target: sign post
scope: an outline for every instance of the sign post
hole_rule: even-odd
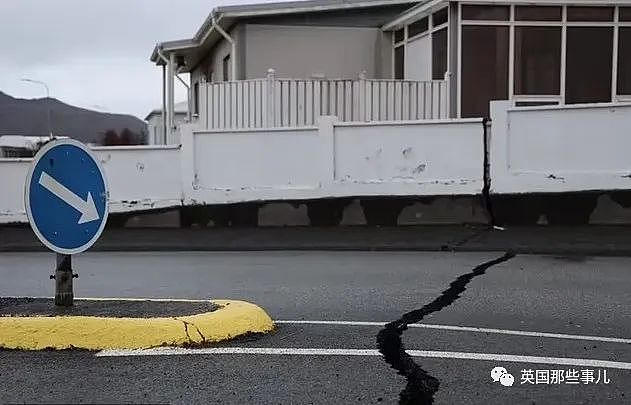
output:
[[[71,255],[85,251],[96,242],[104,229],[108,214],[108,188],[104,172],[99,162],[85,145],[72,139],[65,139],[48,142],[36,155],[27,175],[25,187],[25,209],[31,226],[38,239],[47,247],[57,253],[55,274],[50,277],[55,280],[55,306],[73,306],[73,278],[78,276],[72,272]]]

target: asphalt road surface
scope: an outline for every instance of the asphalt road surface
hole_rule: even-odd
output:
[[[631,258],[518,256],[484,268],[480,264],[502,257],[503,253],[250,252],[246,253],[136,253],[90,253],[78,255],[72,264],[80,276],[75,283],[75,295],[97,297],[222,298],[244,299],[261,305],[279,323],[276,333],[260,337],[251,337],[200,350],[120,352],[0,352],[0,402],[303,403],[398,403],[402,390],[405,398],[424,392],[436,403],[514,404],[601,403],[624,404],[631,401]],[[0,296],[51,296],[53,286],[48,278],[55,255],[43,253],[1,253],[0,258]],[[515,378],[512,387],[492,380],[491,370],[499,365]],[[399,320],[386,332],[383,323]],[[397,336],[411,356],[405,356]]]

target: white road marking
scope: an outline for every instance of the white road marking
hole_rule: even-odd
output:
[[[75,297],[74,300],[77,301],[111,301],[134,302],[142,302],[146,301],[155,302],[174,302],[197,303],[208,303],[214,301],[211,299],[190,299],[168,298],[101,298],[97,298]],[[18,299],[21,298],[44,299],[54,299],[54,297],[37,297],[17,296],[12,297],[3,297],[6,298],[14,298]]]
[[[565,334],[541,332],[513,330],[459,326],[431,324],[416,323],[407,325],[410,328],[420,328],[469,332],[486,333],[538,337],[564,339],[590,341],[598,341],[602,342],[631,344],[631,339],[627,338],[621,338],[581,335]],[[293,320],[276,320],[275,323],[280,324],[294,324],[317,325],[348,326],[369,326],[382,327],[387,323],[381,322],[349,321],[325,321]]]
[[[219,347],[213,348],[189,349],[185,348],[160,348],[136,350],[106,350],[96,353],[95,356],[100,357],[158,356],[187,355],[278,355],[329,356],[382,356],[377,349],[336,349],[314,348],[269,348],[247,347]],[[613,361],[588,359],[529,356],[503,354],[414,350],[406,350],[407,354],[416,357],[475,360],[560,365],[602,368],[610,368],[631,370],[631,363]]]
[[[444,330],[468,332],[510,335],[561,339],[604,342],[609,343],[614,343],[631,344],[631,338],[603,337],[604,336],[581,335],[528,331],[487,328],[433,324],[416,323],[407,325],[410,328],[418,328]],[[342,321],[320,320],[274,320],[276,324],[315,325],[348,326],[360,326],[383,327],[387,322],[360,321]],[[188,299],[166,298],[75,298],[75,300],[92,301],[122,301],[139,302],[143,301],[162,302],[178,302],[201,303],[213,302],[213,299]],[[18,297],[9,297],[10,298],[23,298],[52,299],[55,297]]]

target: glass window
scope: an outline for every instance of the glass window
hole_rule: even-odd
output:
[[[631,7],[619,7],[619,21],[623,21],[630,22],[631,20]]]
[[[567,7],[567,21],[613,21],[614,7]]]
[[[631,95],[631,27],[619,27],[618,50],[617,86],[617,94]]]
[[[199,82],[195,82],[194,84],[193,99],[194,104],[193,113],[195,114],[199,114]]]
[[[557,6],[515,6],[515,20],[520,21],[561,21],[562,17],[562,8]]]
[[[429,21],[428,17],[426,17],[412,23],[408,26],[408,37],[412,37],[422,33],[428,30],[428,25]]]
[[[432,79],[437,80],[443,80],[447,69],[447,42],[448,37],[447,32],[447,28],[444,28],[432,33]]]
[[[395,44],[404,40],[404,28],[397,30],[394,33],[394,38]]]
[[[461,113],[462,117],[489,117],[489,101],[494,100],[508,100],[508,82],[509,28],[505,26],[462,26],[462,88]]]
[[[230,59],[231,59],[230,55],[226,55],[228,56],[224,57],[222,67],[223,81],[229,81],[230,79]]]
[[[558,105],[560,103],[557,101],[516,101],[514,106],[521,107],[544,106],[554,105]]]
[[[567,104],[576,103],[607,102],[611,101],[611,79],[612,75],[613,31],[612,27],[567,27],[566,83],[565,100]]]
[[[405,53],[404,46],[397,46],[394,51],[394,79],[400,80],[404,80],[404,70],[405,60],[404,62]]]
[[[447,23],[448,19],[448,10],[447,8],[443,8],[443,9],[436,12],[432,15],[432,22],[434,27],[438,26],[442,24]]]
[[[491,6],[469,5],[462,5],[462,18],[465,20],[508,20],[510,16],[510,10],[509,6]]]
[[[561,34],[561,27],[519,27],[515,29],[514,94],[537,95],[556,95],[560,94]]]

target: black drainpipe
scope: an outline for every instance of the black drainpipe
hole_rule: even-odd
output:
[[[483,127],[484,156],[483,163],[483,177],[484,185],[482,191],[483,202],[490,220],[490,225],[495,227],[496,221],[492,205],[490,193],[491,182],[490,171],[490,142],[491,118],[484,118],[482,123]]]

